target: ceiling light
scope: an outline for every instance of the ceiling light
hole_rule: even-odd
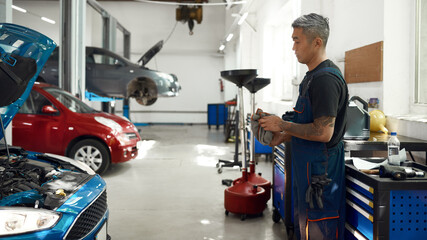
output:
[[[12,5],[12,8],[18,11],[25,13],[28,11],[24,9],[14,5]]]
[[[225,5],[230,6],[238,4],[246,4],[247,1],[240,1],[228,2],[210,3],[206,2],[200,3],[194,3],[190,2],[188,3],[184,3],[180,1],[173,1],[165,2],[165,0],[136,0],[134,1],[145,3],[172,5],[187,6],[221,6]]]
[[[225,45],[223,44],[221,44],[219,48],[220,51],[223,51],[225,49]]]
[[[238,22],[238,25],[244,24],[243,23],[247,17],[248,16],[248,12],[245,12],[240,18]]]
[[[55,21],[45,17],[41,17],[42,20],[52,24],[53,24],[57,23]]]
[[[227,36],[226,40],[227,42],[231,40],[233,37],[234,36],[233,33],[231,33]]]

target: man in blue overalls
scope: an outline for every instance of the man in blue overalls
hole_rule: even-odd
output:
[[[326,46],[329,34],[329,28],[328,19],[313,13],[298,18],[292,23],[293,31],[292,38],[294,42],[293,49],[299,62],[308,66],[308,72],[299,87],[299,96],[294,110],[295,114],[292,122],[284,121],[276,116],[267,116],[259,120],[260,126],[266,130],[274,132],[274,137],[270,145],[274,146],[286,141],[291,141],[291,149],[294,183],[294,221],[295,233],[298,239],[344,239],[345,209],[345,170],[343,137],[346,123],[346,111],[348,100],[348,91],[347,86],[338,67],[326,57]]]

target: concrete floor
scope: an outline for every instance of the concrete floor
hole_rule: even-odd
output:
[[[144,148],[140,152],[138,158],[125,163],[116,164],[103,176],[107,183],[108,200],[110,212],[108,230],[113,239],[137,239],[160,240],[164,239],[219,240],[224,239],[228,240],[243,239],[266,240],[287,239],[285,226],[282,221],[275,224],[272,220],[272,206],[270,200],[262,216],[254,217],[249,217],[244,221],[240,221],[240,216],[232,214],[225,216],[224,201],[224,190],[226,186],[221,184],[221,179],[235,179],[241,176],[239,169],[224,168],[223,173],[219,175],[215,166],[219,158],[224,159],[233,159],[234,149],[234,144],[224,143],[224,136],[222,128],[209,130],[206,125],[183,126],[155,126],[142,127],[141,135],[144,140]],[[272,164],[261,157],[257,166],[257,172],[262,172],[264,177],[272,182]]]

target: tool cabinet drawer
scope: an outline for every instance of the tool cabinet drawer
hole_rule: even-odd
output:
[[[288,235],[288,239],[292,239],[293,233],[294,213],[292,184],[293,180],[293,174],[291,158],[290,147],[290,143],[284,143],[274,147],[273,154],[274,157],[273,164],[273,221],[278,222],[282,219],[286,227]]]
[[[402,181],[398,181],[387,178],[381,178],[376,175],[369,175],[358,171],[349,160],[346,164],[346,239],[372,239],[384,240],[388,239],[392,240],[413,239],[427,239],[427,177],[413,178],[409,178]],[[412,167],[423,171],[427,171],[427,166],[411,162],[405,162],[405,166]]]
[[[273,199],[274,203],[273,204],[279,212],[282,219],[285,219],[285,171],[283,165],[276,161],[274,162],[273,173],[274,180],[273,191]]]
[[[282,165],[285,165],[285,150],[281,149],[282,148],[275,147],[273,152],[274,154],[274,159],[278,160]]]

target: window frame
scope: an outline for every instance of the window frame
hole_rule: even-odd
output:
[[[427,77],[423,79],[421,77],[421,70],[420,66],[422,62],[420,51],[421,51],[421,44],[425,44],[421,39],[421,35],[420,30],[421,32],[422,10],[422,0],[417,0],[416,5],[416,15],[415,38],[415,79],[413,93],[413,104],[417,107],[427,107],[427,93],[425,93],[425,97],[422,93],[421,85],[421,81],[425,81],[427,85]],[[423,97],[425,100],[425,102],[421,101]],[[427,65],[427,58],[423,60],[425,60]],[[427,43],[425,48],[427,51]],[[427,15],[426,18],[426,23],[427,21]],[[427,40],[427,38],[423,40]]]

